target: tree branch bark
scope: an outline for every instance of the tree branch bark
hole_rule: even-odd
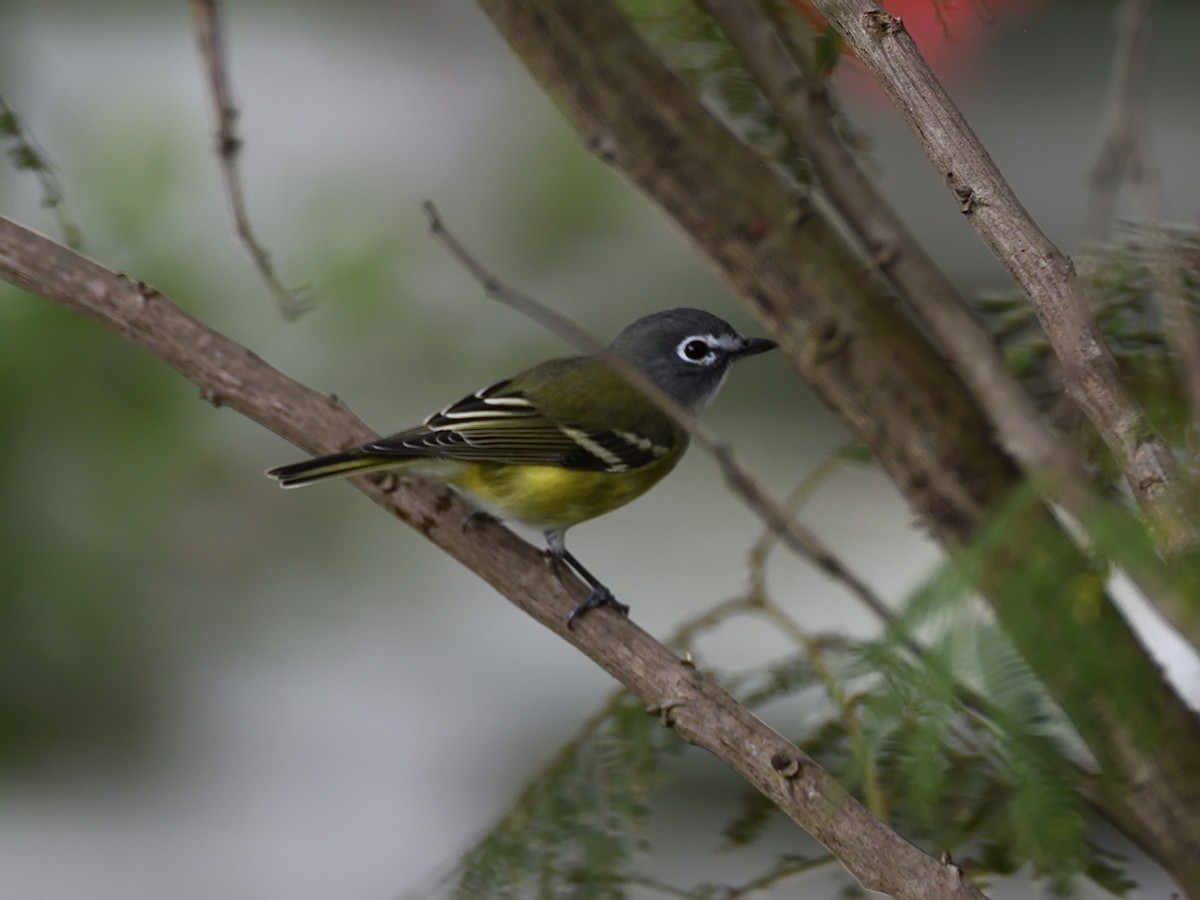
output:
[[[226,201],[235,239],[274,298],[280,312],[287,318],[296,318],[311,308],[312,302],[284,285],[275,270],[267,250],[258,239],[250,223],[238,160],[242,145],[235,128],[238,111],[233,101],[225,58],[223,32],[217,0],[189,0],[200,57],[205,67],[216,126],[216,150]]]
[[[1071,260],[1055,246],[1030,217],[979,140],[925,62],[902,23],[871,0],[813,0],[884,89],[905,118],[957,202],[960,210],[1024,290],[1061,364],[1067,392],[1088,416],[1119,464],[1134,496],[1155,528],[1165,553],[1173,557],[1195,547],[1200,536],[1186,503],[1176,461],[1135,400],[1125,391],[1114,361],[1093,318]]]
[[[1147,27],[1152,0],[1125,0],[1117,11],[1118,26],[1107,105],[1107,131],[1088,177],[1090,192],[1086,221],[1091,238],[1100,240],[1107,236],[1114,222],[1118,196],[1122,185],[1127,182],[1136,189],[1143,189],[1156,180],[1152,177],[1142,144],[1137,112],[1137,98],[1146,63]]]
[[[626,617],[598,610],[567,630],[566,617],[589,589],[572,576],[566,583],[540,552],[494,521],[463,529],[470,508],[449,488],[416,479],[370,476],[351,479],[354,486],[482,577],[521,610],[578,648],[645,702],[648,710],[688,741],[715,754],[836,855],[865,888],[913,900],[984,897],[952,863],[944,865],[918,849],[873,816],[813,760],[747,710],[715,682],[687,664]],[[6,219],[0,218],[0,277],[97,321],[148,350],[198,386],[208,401],[233,409],[313,453],[331,452],[369,439],[372,433],[341,404],[284,376],[250,351],[202,324],[152,287],[126,278]]]

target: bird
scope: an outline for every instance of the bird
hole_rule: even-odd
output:
[[[432,414],[419,426],[339,452],[269,469],[266,474],[287,489],[339,477],[391,471],[448,483],[466,496],[476,512],[542,532],[553,563],[573,569],[591,589],[589,595],[572,610],[566,622],[568,628],[593,608],[607,605],[626,615],[629,610],[565,548],[567,529],[612,511],[644,494],[676,466],[690,442],[687,432],[602,357],[594,354],[551,359],[482,389]],[[682,307],[645,315],[622,329],[608,349],[643,371],[666,395],[691,412],[700,412],[720,390],[734,361],[778,347],[772,339],[742,336],[725,320],[700,309]]]

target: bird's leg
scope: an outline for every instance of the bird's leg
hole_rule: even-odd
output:
[[[586,569],[566,548],[561,532],[547,532],[546,537],[551,558],[556,565],[564,565],[573,570],[591,589],[589,595],[573,609],[567,619],[567,627],[571,628],[576,620],[594,608],[601,606],[609,606],[626,616],[630,607],[617,601],[611,591]]]
[[[609,606],[621,614],[627,616],[629,612],[629,606],[618,601],[609,589],[597,579],[568,551],[564,548],[559,558],[577,573],[591,589],[589,595],[572,610],[567,620],[567,627],[571,628],[576,620],[594,608],[601,606]]]

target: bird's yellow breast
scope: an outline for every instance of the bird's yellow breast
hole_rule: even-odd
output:
[[[682,453],[676,452],[641,468],[617,473],[572,469],[555,466],[470,463],[465,465],[448,480],[475,497],[486,510],[503,518],[542,530],[566,528],[614,510],[645,493],[673,469]]]

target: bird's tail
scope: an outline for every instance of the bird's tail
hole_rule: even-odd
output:
[[[284,488],[293,488],[328,479],[364,474],[385,469],[394,469],[402,466],[404,461],[393,455],[372,454],[361,449],[354,449],[348,451],[319,457],[270,469],[266,472],[267,476],[276,480]]]

